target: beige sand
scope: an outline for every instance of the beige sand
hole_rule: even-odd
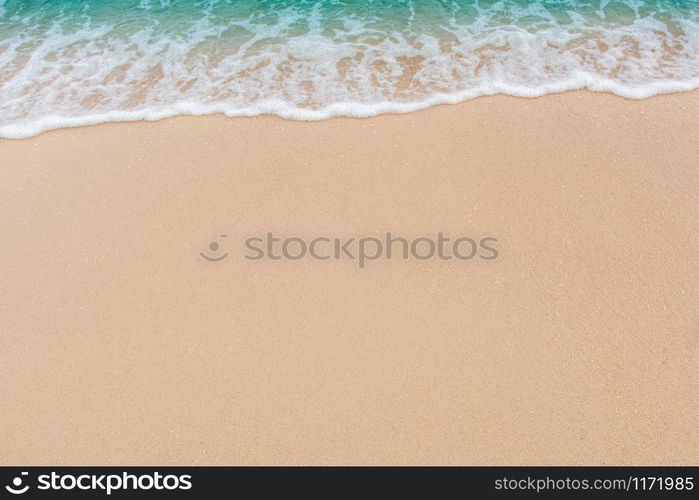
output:
[[[50,132],[24,141],[0,141],[0,211],[2,275],[0,287],[0,463],[5,464],[697,464],[699,460],[699,338],[697,329],[699,212],[699,92],[634,101],[606,95],[577,92],[531,100],[495,97],[404,115],[305,123],[276,119],[178,118],[156,123],[125,123]],[[241,238],[267,231],[288,235],[459,234],[497,236],[500,258],[494,262],[380,261],[360,271],[353,262],[248,262],[241,258]],[[197,256],[219,232],[230,233],[230,258],[213,265]]]

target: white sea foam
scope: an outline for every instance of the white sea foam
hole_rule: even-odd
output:
[[[167,0],[142,0],[143,17],[135,16],[115,25],[108,15],[60,10],[48,16],[7,14],[8,4],[0,0],[0,137],[23,138],[51,129],[112,121],[155,120],[179,114],[196,115],[218,113],[234,116],[269,114],[300,120],[315,120],[338,116],[366,117],[382,113],[409,112],[437,104],[458,102],[483,95],[502,94],[530,97],[576,89],[610,92],[629,98],[644,98],[662,93],[685,91],[699,87],[699,8],[677,12],[671,5],[648,10],[646,2],[598,2],[598,9],[553,9],[535,1],[521,8],[502,2],[481,7],[478,2],[456,1],[450,9],[433,13],[421,1],[409,2],[393,16],[380,12],[366,14],[334,4],[328,9],[321,2],[301,7],[291,5],[261,13],[251,8],[222,14],[216,1],[194,16],[169,16],[166,23],[150,12],[171,6]]]

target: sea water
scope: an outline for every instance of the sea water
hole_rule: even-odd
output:
[[[699,86],[699,0],[136,0],[0,0],[0,137],[27,137],[48,129],[121,120],[151,120],[179,114],[224,113],[229,116],[268,114],[304,120],[408,111],[498,93],[529,97],[579,88],[610,92],[630,98],[643,98],[661,93],[689,90]]]

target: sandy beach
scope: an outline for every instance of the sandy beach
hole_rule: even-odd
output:
[[[605,94],[573,92],[530,99],[496,96],[400,115],[298,122],[275,118],[178,117],[158,122],[117,123],[53,131],[25,140],[0,140],[0,213],[2,270],[0,284],[0,461],[3,465],[204,464],[697,464],[699,460],[699,333],[696,314],[699,303],[699,90],[636,101]],[[415,236],[445,234],[497,238],[497,260],[375,260],[362,269],[347,260],[244,260],[242,239],[268,232],[306,237],[398,234]],[[215,240],[231,255],[220,262],[207,262],[199,256]]]

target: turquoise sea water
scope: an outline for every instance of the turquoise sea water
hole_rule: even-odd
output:
[[[530,96],[579,88],[607,91],[638,99],[659,93],[686,90],[699,87],[699,0],[197,0],[0,0],[0,137],[25,137],[52,128],[114,120],[155,119],[172,115],[223,112],[229,115],[275,114],[295,119],[319,119],[337,115],[366,116],[384,112],[398,112],[495,93]]]

